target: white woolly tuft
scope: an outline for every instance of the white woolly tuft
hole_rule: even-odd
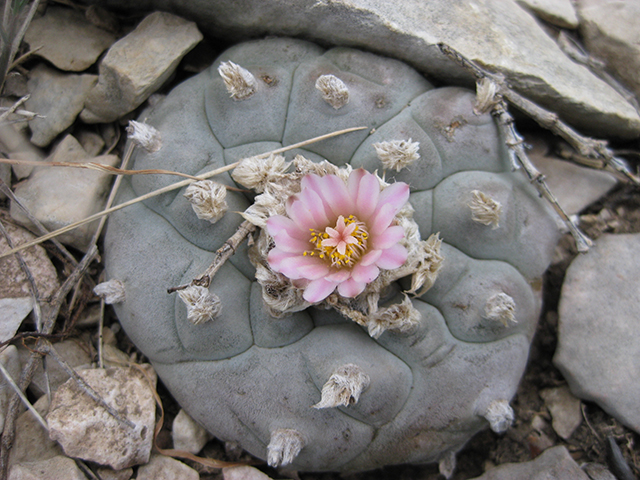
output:
[[[226,189],[224,185],[208,180],[201,180],[189,185],[185,191],[184,196],[190,202],[193,209],[199,219],[207,220],[214,224],[224,216],[228,208],[226,201]]]
[[[137,145],[141,147],[150,153],[160,150],[162,146],[162,141],[160,132],[156,129],[148,124],[130,120],[126,130],[128,138]]]
[[[93,292],[97,295],[104,299],[106,304],[115,304],[124,302],[126,298],[124,285],[121,281],[113,279],[108,281],[100,283],[94,287]]]
[[[485,304],[485,317],[490,320],[500,321],[506,328],[508,322],[518,323],[515,317],[516,304],[513,298],[505,293],[501,292],[490,297]]]
[[[320,402],[313,406],[317,409],[351,405],[357,403],[361,394],[368,386],[370,382],[369,376],[358,366],[354,364],[347,364],[336,369],[324,385],[322,389]]]
[[[274,467],[280,467],[292,463],[295,458],[303,448],[304,444],[304,440],[302,436],[297,430],[291,429],[277,429],[271,433],[270,441],[267,447],[267,461],[269,466]]]
[[[329,74],[327,75],[323,75],[318,78],[315,85],[316,89],[320,91],[324,100],[336,110],[349,103],[349,91],[345,83],[340,79],[333,75]]]
[[[207,322],[217,317],[221,312],[222,306],[219,298],[205,287],[193,285],[178,291],[179,296],[184,303],[187,309],[187,319],[195,325]]]
[[[386,141],[372,144],[384,168],[389,170],[393,169],[398,172],[416,161],[420,158],[419,149],[419,142],[413,142],[411,138],[407,140],[400,140]]]
[[[254,76],[249,71],[238,65],[230,61],[222,62],[218,69],[219,74],[220,74],[231,97],[235,100],[244,100],[249,98],[255,94],[257,83]]]
[[[284,157],[280,155],[271,155],[267,158],[250,157],[243,159],[237,167],[232,171],[231,176],[236,182],[245,187],[254,190],[258,193],[262,193],[269,184],[276,182],[282,179],[291,164],[285,161]]]
[[[512,424],[515,418],[515,414],[509,404],[506,400],[495,400],[491,402],[484,415],[484,417],[489,423],[492,430],[497,433],[504,433]]]
[[[474,189],[471,193],[473,197],[471,202],[469,204],[472,214],[472,220],[488,226],[492,225],[493,230],[499,228],[499,221],[502,210],[502,207],[500,203],[494,200],[482,192]]]

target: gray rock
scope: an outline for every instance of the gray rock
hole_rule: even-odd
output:
[[[158,455],[153,455],[148,464],[141,466],[138,470],[136,480],[173,480],[177,479],[184,480],[197,480],[200,478],[198,472],[181,462],[170,457]]]
[[[256,468],[249,466],[239,466],[235,467],[227,467],[222,469],[223,480],[271,480],[271,477],[270,477],[261,471]]]
[[[33,309],[33,300],[29,297],[22,297],[18,298],[0,298],[0,338],[3,342],[11,339],[15,334],[23,321]]]
[[[96,62],[100,54],[110,46],[116,39],[115,34],[99,28],[90,23],[80,11],[65,7],[49,6],[44,15],[33,19],[25,35],[25,40],[29,43],[32,50],[41,47],[35,54],[47,60],[61,70],[77,72],[84,71]]]
[[[29,124],[32,131],[31,142],[39,147],[45,147],[60,133],[72,125],[78,115],[82,110],[88,93],[97,81],[98,76],[85,74],[81,75],[61,73],[42,64],[33,69],[30,73],[30,78],[28,82],[28,89],[31,96],[25,103],[26,108],[45,117],[32,119]]]
[[[28,140],[26,135],[18,129],[14,128],[14,125],[6,124],[0,126],[0,143],[4,151],[10,158],[20,160],[39,161],[44,159],[46,155],[38,148],[36,147]],[[34,168],[32,165],[18,164],[12,165],[12,171],[19,180],[28,177]]]
[[[129,480],[133,475],[133,468],[128,468],[119,470],[115,470],[107,468],[98,468],[97,472],[102,480]]]
[[[8,345],[5,349],[0,352],[0,362],[13,380],[17,382],[19,376],[21,371],[21,366],[17,349],[14,345]],[[0,432],[3,431],[5,419],[5,415],[7,411],[9,400],[14,392],[14,390],[6,379],[4,375],[0,373]],[[1,304],[0,309],[2,309]]]
[[[203,427],[198,424],[182,409],[175,418],[172,425],[172,436],[174,449],[186,451],[195,454],[200,452],[211,436]]]
[[[573,433],[580,425],[582,421],[581,404],[580,400],[573,396],[568,387],[563,386],[556,388],[552,388],[541,391],[540,395],[543,399],[552,416],[552,426],[556,433],[565,440],[569,439]]]
[[[0,179],[5,185],[10,186],[11,184],[11,165],[7,164],[0,164]],[[6,199],[6,195],[4,193],[0,192],[0,200]]]
[[[68,365],[74,368],[86,368],[91,366],[93,350],[91,343],[78,337],[53,344],[56,351]],[[52,392],[68,380],[69,376],[58,363],[51,359],[45,359],[49,385]],[[44,395],[47,391],[47,380],[45,377],[42,363],[40,363],[37,368],[32,382],[29,387],[31,393],[38,397]],[[20,355],[21,361],[25,363],[30,354],[29,350],[21,346],[18,349]]]
[[[12,467],[8,477],[9,480],[86,480],[85,476],[72,459],[64,456],[57,456],[49,459],[33,462],[17,464]]]
[[[408,0],[401,2],[389,2],[385,0],[306,0],[293,2],[289,0],[250,0],[243,2],[230,2],[223,0],[189,0],[178,3],[171,0],[151,0],[136,2],[121,0],[108,0],[107,4],[119,7],[160,9],[174,12],[196,21],[213,35],[229,38],[286,35],[318,39],[333,44],[359,47],[406,61],[439,80],[470,79],[468,75],[441,54],[436,45],[441,42],[451,45],[469,59],[476,61],[491,70],[504,73],[517,91],[560,114],[566,120],[585,131],[602,136],[637,137],[640,133],[640,118],[634,108],[612,88],[583,67],[570,60],[529,13],[525,11],[512,0],[478,0],[471,9],[467,1],[434,1]]]
[[[602,197],[617,184],[617,179],[610,173],[580,166],[565,160],[560,159],[553,155],[546,155],[547,144],[536,138],[526,140],[533,148],[528,153],[531,160],[539,171],[544,175],[549,188],[565,211],[569,215],[577,214],[585,208]]]
[[[552,24],[562,28],[574,29],[578,27],[579,23],[576,12],[571,0],[516,0],[520,5],[530,10],[540,18]]]
[[[112,177],[105,173],[84,169],[60,167],[37,167],[29,178],[16,186],[15,193],[26,208],[49,230],[55,230],[85,218],[102,210]],[[67,134],[47,160],[79,163],[91,161],[113,166],[118,164],[118,156],[108,155],[90,158],[73,136]],[[57,237],[62,243],[69,244],[81,250],[86,249],[96,229],[97,221],[83,226]],[[13,219],[29,227],[30,222],[19,207],[12,201],[10,212]]]
[[[29,462],[36,462],[56,457],[64,454],[58,443],[50,439],[48,433],[35,418],[31,412],[27,411],[19,416],[16,422],[15,435],[13,445],[10,451],[9,464],[12,465]],[[49,405],[47,396],[42,396],[33,406],[41,415],[45,415]]]
[[[489,470],[481,476],[472,480],[546,480],[550,479],[557,480],[589,480],[587,474],[583,472],[564,446],[557,446],[546,450],[533,461],[521,463],[512,463],[504,464]]]
[[[110,122],[135,109],[162,85],[175,70],[179,62],[202,38],[195,24],[166,13],[157,12],[146,17],[134,31],[114,44],[100,63],[100,73],[98,83],[87,98],[86,107],[80,116],[87,123]]]
[[[640,32],[638,28],[638,18],[640,18],[640,4],[635,1],[587,0],[577,0],[576,5],[580,19],[580,32],[590,53],[603,61],[640,99],[640,79],[638,75],[640,68]]]
[[[105,402],[117,410],[119,414],[134,424],[135,429],[119,422],[80,390],[75,380],[71,379],[58,389],[52,398],[51,407],[47,416],[50,437],[59,442],[67,455],[109,466],[114,469],[118,470],[145,463],[149,460],[155,422],[155,400],[145,376],[135,368],[85,369],[79,373],[87,383],[98,393]]]
[[[596,402],[607,412],[635,431],[640,433],[640,384],[637,379],[640,368],[640,331],[637,327],[640,304],[640,284],[638,280],[639,262],[637,253],[640,249],[640,234],[605,235],[598,238],[597,244],[588,254],[575,259],[567,271],[561,294],[559,309],[558,345],[554,359],[554,363],[566,378],[573,394],[582,399]]]

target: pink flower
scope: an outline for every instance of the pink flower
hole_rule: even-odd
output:
[[[362,293],[366,285],[377,278],[381,269],[394,269],[400,267],[407,259],[407,250],[397,242],[404,238],[403,227],[394,224],[394,218],[409,198],[409,186],[399,181],[381,190],[377,176],[359,168],[351,173],[346,183],[336,175],[319,176],[314,174],[306,175],[301,182],[301,192],[288,198],[286,206],[287,216],[278,215],[267,219],[267,232],[274,238],[275,246],[269,253],[267,259],[272,269],[283,274],[304,290],[303,298],[308,302],[315,303],[322,301],[337,288],[339,294],[345,297],[354,297]]]

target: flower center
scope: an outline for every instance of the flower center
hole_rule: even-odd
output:
[[[365,224],[352,215],[350,215],[345,219],[341,214],[337,220],[334,228],[330,227],[326,227],[324,232],[319,231],[314,229],[310,229],[310,238],[309,242],[315,246],[313,250],[305,251],[303,255],[316,255],[322,259],[326,259],[331,262],[331,266],[340,268],[347,266],[352,266],[366,251],[368,235],[367,229]]]

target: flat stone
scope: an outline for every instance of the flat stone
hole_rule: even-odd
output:
[[[44,159],[46,155],[38,148],[32,144],[24,133],[10,124],[0,125],[0,143],[10,158],[18,160],[39,161]],[[10,166],[15,176],[20,180],[29,176],[34,167],[31,165],[17,164]]]
[[[640,79],[637,73],[640,69],[640,31],[638,27],[638,18],[640,18],[640,4],[634,1],[592,0],[576,0],[576,6],[580,20],[580,32],[590,54],[601,60],[634,92],[636,96],[640,96]]]
[[[16,186],[15,194],[31,213],[50,231],[55,230],[85,218],[100,211],[103,207],[109,188],[112,176],[105,173],[85,169],[58,167],[37,167],[29,178]],[[105,155],[89,159],[85,151],[73,136],[67,134],[47,160],[80,163],[91,161],[115,167],[120,159],[114,155]],[[86,249],[96,229],[97,221],[82,226],[58,237],[61,242],[82,250]],[[12,201],[10,212],[14,219],[24,225],[29,226],[30,222],[19,207]]]
[[[181,450],[196,454],[200,451],[211,437],[205,429],[194,421],[182,408],[175,418],[172,425],[172,436],[174,449]]]
[[[471,5],[467,2],[408,0],[397,2],[382,0],[249,0],[242,2],[231,2],[224,0],[190,0],[177,3],[171,0],[155,0],[144,3],[146,8],[170,10],[198,22],[198,26],[221,38],[256,37],[267,35],[286,35],[317,39],[336,45],[360,47],[405,61],[441,81],[471,81],[470,75],[442,55],[437,45],[443,43],[450,45],[467,58],[485,66],[488,70],[503,73],[515,89],[532,100],[554,111],[571,124],[593,135],[635,138],[640,135],[640,117],[634,108],[615,90],[584,67],[570,60],[536,20],[513,0],[477,0]],[[106,4],[123,8],[140,8],[136,3],[123,0],[108,0]]]
[[[87,368],[92,364],[93,348],[90,342],[85,341],[80,337],[66,340],[53,344],[56,351],[65,362],[74,369]],[[49,358],[45,361],[48,374],[48,381],[52,392],[69,379],[69,375],[66,372],[55,360]],[[37,397],[44,395],[47,391],[47,380],[44,375],[44,372],[41,361],[37,368],[29,388],[30,392]],[[21,346],[18,349],[22,363],[26,363],[31,351]]]
[[[101,397],[105,402],[117,410],[120,415],[134,424],[134,428],[121,423],[80,390],[76,382],[72,378],[59,388],[53,396],[50,410],[47,416],[50,437],[59,442],[67,455],[108,466],[115,470],[119,470],[148,462],[151,450],[155,419],[155,399],[145,377],[137,369],[131,368],[86,369],[78,373]]]
[[[129,480],[133,475],[133,468],[128,468],[119,470],[115,470],[102,467],[104,468],[98,468],[97,471],[100,476],[101,480]]]
[[[43,116],[29,121],[29,125],[32,131],[31,142],[39,147],[45,147],[59,134],[72,125],[78,114],[82,111],[87,95],[96,83],[98,76],[86,74],[80,75],[63,73],[41,64],[34,68],[30,73],[28,84],[28,90],[31,96],[25,103],[26,109]]]
[[[489,470],[479,477],[473,480],[545,480],[549,479],[566,480],[589,480],[587,474],[583,472],[564,446],[557,446],[546,450],[533,461],[521,463],[509,463],[498,466]]]
[[[552,24],[562,28],[574,29],[578,27],[579,21],[574,7],[571,0],[517,0],[520,5],[530,10],[540,18]]]
[[[52,458],[35,462],[17,464],[12,467],[8,477],[9,480],[86,480],[85,476],[72,459],[64,456],[57,456]]]
[[[26,411],[18,417],[16,424],[15,435],[13,446],[10,451],[9,465],[13,465],[28,462],[36,462],[56,457],[64,454],[58,443],[50,439],[48,431],[43,428],[30,411]],[[40,398],[33,406],[43,417],[47,411],[49,403],[46,395]]]
[[[16,333],[23,321],[33,309],[33,300],[29,297],[22,297],[18,298],[0,298],[0,337],[3,342],[11,339]]]
[[[136,480],[173,480],[177,479],[184,480],[199,480],[199,475],[197,471],[183,463],[170,457],[158,455],[153,455],[148,464],[139,467]]]
[[[10,345],[0,352],[0,362],[15,382],[18,379],[21,371],[21,366],[17,349],[14,345]],[[0,432],[3,431],[5,419],[5,415],[7,411],[9,400],[14,391],[4,376],[5,375],[0,374]],[[2,307],[0,304],[0,310]]]
[[[617,179],[611,174],[607,172],[583,167],[546,153],[547,144],[539,138],[527,139],[527,143],[533,147],[527,152],[531,160],[539,171],[544,175],[548,186],[566,213],[570,215],[578,214],[582,210],[602,197],[616,185]]]
[[[561,437],[566,440],[570,438],[573,433],[580,425],[582,421],[581,404],[580,400],[571,394],[570,389],[566,386],[547,389],[539,392],[552,416],[552,425],[555,432]]]
[[[85,70],[96,62],[100,54],[108,48],[116,39],[115,34],[99,28],[90,23],[80,11],[69,8],[49,6],[44,15],[33,19],[25,35],[25,39],[29,44],[32,50],[38,47],[42,47],[35,54],[45,59],[61,70],[77,72]]]
[[[234,467],[227,467],[222,469],[223,480],[271,480],[271,477],[270,477],[261,471],[256,468],[249,466],[238,466]]]
[[[596,246],[591,249],[588,254],[577,257],[568,268],[562,289],[559,307],[558,344],[553,361],[567,381],[573,394],[582,399],[598,403],[603,409],[633,430],[640,433],[640,335],[638,312],[640,308],[640,285],[638,278],[640,259],[637,254],[640,249],[640,234],[605,234],[598,238]]]
[[[88,123],[110,122],[135,109],[162,85],[175,70],[181,59],[202,39],[202,35],[194,23],[168,13],[156,12],[146,17],[134,31],[114,44],[100,63],[98,83],[89,94],[81,118]]]

